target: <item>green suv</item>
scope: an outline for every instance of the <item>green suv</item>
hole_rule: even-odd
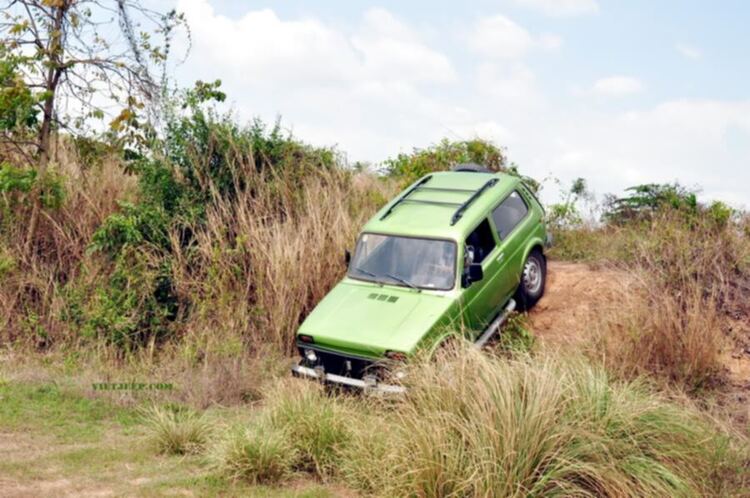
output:
[[[546,271],[544,251],[548,238],[543,219],[543,208],[530,189],[516,176],[489,172],[475,165],[461,165],[448,172],[432,173],[418,180],[380,210],[363,228],[352,257],[347,252],[348,272],[308,316],[298,330],[296,340],[302,359],[292,367],[294,374],[327,382],[383,391],[399,391],[400,387],[384,384],[378,375],[383,365],[404,360],[419,350],[433,350],[457,330],[464,330],[480,346],[487,341],[515,308],[528,309],[544,294]]]

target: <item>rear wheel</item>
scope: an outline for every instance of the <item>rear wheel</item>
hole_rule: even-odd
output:
[[[546,260],[542,253],[539,249],[534,249],[529,255],[524,265],[519,286],[516,292],[515,299],[520,311],[526,311],[533,307],[536,303],[544,294],[546,279]]]

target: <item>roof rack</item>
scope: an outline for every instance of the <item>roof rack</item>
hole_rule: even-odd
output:
[[[455,212],[451,220],[451,225],[455,225],[459,221],[463,215],[466,209],[477,199],[481,196],[484,191],[490,188],[497,183],[498,179],[494,178],[489,180],[481,187],[472,194]]]
[[[468,189],[440,187],[425,187],[424,185],[432,179],[432,175],[428,175],[415,184],[393,203],[383,214],[379,219],[382,220],[389,216],[396,207],[401,204],[407,202],[444,206],[456,206],[457,208],[451,219],[451,225],[455,225],[460,219],[468,207],[481,196],[483,192],[497,183],[498,179],[494,178],[487,181],[483,186],[476,190]],[[408,197],[419,191],[458,192],[471,193],[470,197],[462,203],[432,200],[426,199],[411,199]]]

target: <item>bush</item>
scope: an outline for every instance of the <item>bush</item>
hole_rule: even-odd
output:
[[[168,407],[161,407],[154,406],[143,411],[143,417],[150,436],[159,451],[168,454],[177,454],[181,455],[201,452],[205,448],[212,432],[212,427],[203,416],[198,415],[194,412],[184,408],[174,406]]]
[[[72,282],[66,288],[66,306],[62,318],[79,329],[80,336],[87,339],[100,340],[123,351],[131,351],[143,345],[162,342],[171,336],[172,325],[178,316],[178,303],[171,277],[170,261],[157,251],[150,251],[146,248],[130,246],[117,256],[109,275],[101,276],[92,281]]]
[[[386,160],[383,164],[385,171],[391,176],[397,178],[402,186],[410,184],[426,174],[439,171],[447,171],[457,164],[470,163],[475,163],[485,167],[491,171],[502,172],[521,177],[524,181],[533,191],[537,191],[541,185],[535,180],[521,175],[517,165],[507,163],[504,150],[491,142],[480,139],[454,142],[444,138],[439,144],[423,149],[416,149],[410,154],[400,154],[393,158]]]
[[[332,245],[340,255],[353,236],[351,218],[360,219],[362,199],[351,194],[351,174],[342,170],[340,159],[333,150],[308,146],[283,133],[278,123],[269,130],[258,120],[248,127],[238,126],[231,115],[218,115],[206,102],[221,95],[217,83],[201,84],[171,103],[172,112],[168,113],[164,139],[155,146],[156,152],[128,151],[129,170],[139,175],[139,199],[136,203],[122,202],[120,212],[110,215],[95,232],[89,251],[105,255],[109,264],[110,282],[82,292],[97,302],[77,306],[84,314],[80,321],[87,331],[98,330],[96,335],[117,336],[116,344],[135,348],[151,338],[168,336],[168,324],[178,316],[187,321],[197,312],[195,329],[263,330],[261,340],[287,347],[301,312],[322,296],[318,287],[341,273],[335,270],[322,277],[318,271],[301,282],[299,295],[293,294],[294,282],[285,274],[268,287],[264,281],[269,272],[297,273],[298,261],[319,258],[321,269],[327,271],[332,259]],[[320,216],[341,227],[333,238],[323,225]],[[298,253],[291,262],[290,242],[297,240],[292,249]],[[133,261],[133,254],[147,256],[144,262]],[[283,287],[267,298],[268,288]],[[232,316],[226,320],[219,315],[224,310]]]
[[[259,424],[249,428],[233,428],[215,450],[212,457],[214,469],[223,476],[233,480],[240,480],[255,484],[277,484],[283,481],[291,475],[297,456],[295,450],[289,442],[288,436],[282,431],[264,424]]]
[[[484,166],[493,171],[505,171],[507,167],[504,151],[490,142],[479,139],[455,142],[444,139],[439,143],[425,149],[415,149],[412,154],[400,154],[394,158],[385,161],[384,166],[390,175],[400,178],[404,184],[408,184],[429,173],[448,170],[455,165],[465,163],[474,163]]]

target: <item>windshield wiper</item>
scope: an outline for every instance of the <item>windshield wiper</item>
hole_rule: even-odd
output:
[[[380,281],[380,276],[375,274],[375,273],[363,269],[359,267],[354,267],[354,270],[361,273],[369,276],[372,277],[373,281],[382,287],[384,283],[381,279]]]
[[[378,278],[378,275],[375,274],[367,270],[365,270],[359,267],[354,267],[355,272],[356,271],[372,277],[376,279]]]
[[[385,274],[385,276],[395,280],[408,286],[415,290],[420,291],[421,291],[421,289],[409,281],[395,275],[389,274]]]
[[[421,289],[412,283],[402,278],[395,275],[390,274],[386,274],[382,276],[390,278],[399,282],[417,291],[421,291]],[[383,282],[378,278],[382,277],[359,267],[354,267],[354,270],[369,276],[373,278],[376,283],[383,285]]]

